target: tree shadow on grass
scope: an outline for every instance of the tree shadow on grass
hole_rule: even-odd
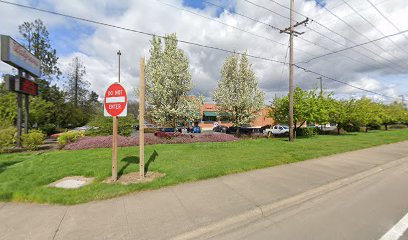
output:
[[[130,156],[126,157],[121,160],[122,162],[126,162],[126,164],[119,170],[118,175],[119,176],[123,175],[124,172],[126,168],[128,168],[130,164],[139,164],[140,160],[140,158],[135,156]],[[153,163],[155,160],[159,155],[155,149],[154,151],[151,155],[148,160],[145,164],[145,172],[146,174],[148,170],[151,163]]]
[[[6,161],[8,162],[4,162],[0,163],[0,173],[1,173],[7,169],[9,167],[15,164],[22,162],[23,161]]]
[[[159,155],[155,149],[154,152],[152,154],[149,158],[145,165],[145,173],[149,172],[148,171],[148,169],[151,163],[153,163],[155,160]]]

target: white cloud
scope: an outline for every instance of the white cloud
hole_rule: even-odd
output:
[[[39,3],[39,7],[43,7],[64,13],[100,21],[128,28],[159,34],[176,32],[179,39],[241,52],[248,50],[250,54],[283,61],[286,53],[287,47],[237,30],[207,19],[163,5],[156,1],[131,0],[123,1],[56,1],[47,0]],[[87,68],[87,78],[91,83],[92,89],[101,96],[109,83],[116,81],[117,75],[117,49],[122,51],[122,82],[131,91],[139,85],[139,61],[141,57],[148,56],[149,42],[151,37],[103,26],[80,22],[94,30],[88,34],[77,33],[78,37],[73,43],[78,51],[60,57],[61,66],[66,66],[73,56],[81,56]],[[377,42],[386,52],[371,44],[361,48],[341,52],[356,61],[350,60],[338,54],[334,54],[302,65],[315,71],[358,86],[389,95],[397,96],[407,90],[398,87],[398,82],[404,81],[408,73],[408,54],[400,50],[408,44],[407,37],[400,36],[392,38],[399,47],[387,39]],[[220,69],[227,53],[179,43],[180,47],[185,51],[190,61],[192,74],[195,85],[194,93],[201,93],[210,96],[215,87],[220,74]],[[65,18],[30,11],[2,4],[0,10],[0,28],[3,33],[18,36],[17,26],[24,20],[33,20],[38,17],[42,18],[49,28],[52,35],[52,30],[62,26],[75,33],[75,28],[69,29],[73,21]],[[285,67],[282,78],[282,65],[258,59],[251,59],[261,87],[267,92],[268,101],[276,94],[280,95],[288,90],[287,80],[289,76]],[[274,40],[286,45],[289,37],[259,23],[253,22],[231,13],[224,12],[217,18],[215,7],[209,7],[201,10],[189,8],[189,10]],[[296,1],[296,9],[358,43],[368,41],[364,37],[360,36],[325,10],[317,7],[312,1]],[[340,1],[328,1],[327,7],[371,40],[383,36]],[[408,28],[408,6],[404,0],[372,0],[379,9],[403,30]],[[288,27],[289,21],[241,0],[230,2],[234,10],[281,28]],[[366,0],[347,1],[387,35],[397,31],[371,7]],[[295,43],[295,62],[311,58],[310,54],[319,55],[329,52],[296,38]],[[304,27],[298,30],[307,32],[301,36],[332,50],[344,48]],[[359,95],[368,94],[325,79],[325,89],[340,95],[355,94]],[[296,70],[296,84],[306,88],[317,88],[316,75]],[[312,22],[308,26],[348,46],[354,45]],[[288,17],[289,11],[266,0],[251,0]],[[182,8],[181,0],[161,0]],[[384,79],[392,75],[395,85],[389,85]],[[10,19],[17,14],[25,17],[18,21]],[[0,71],[7,72],[8,68],[0,63]],[[358,52],[370,56],[374,61],[362,56]],[[284,5],[288,5],[287,1],[279,0]],[[301,16],[296,16],[296,20],[302,20]],[[27,1],[19,1],[25,5]]]

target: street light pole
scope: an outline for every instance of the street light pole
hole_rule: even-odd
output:
[[[121,64],[120,57],[121,59],[121,54],[120,49],[117,53],[118,57],[118,82],[120,83],[121,82],[120,77],[120,70]]]
[[[117,158],[118,152],[117,154],[118,140],[118,118],[119,117],[115,116],[113,118],[113,135],[112,139],[113,143],[112,160],[112,179],[113,181],[117,181],[118,178],[117,173],[118,175],[117,166]],[[117,53],[118,57],[118,81],[120,84],[120,60],[121,54],[120,49]]]

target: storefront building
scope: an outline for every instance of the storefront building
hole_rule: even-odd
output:
[[[233,125],[227,114],[219,114],[217,111],[217,105],[214,103],[204,103],[201,108],[200,112],[201,118],[198,122],[199,127],[203,130],[211,130],[217,125],[221,125],[229,127]],[[272,118],[268,117],[269,113],[269,109],[270,108],[266,107],[257,113],[257,117],[250,123],[251,127],[258,128],[268,125],[276,124]]]

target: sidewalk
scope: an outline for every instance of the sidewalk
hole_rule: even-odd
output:
[[[312,160],[269,168],[202,181],[174,186],[158,190],[131,194],[124,197],[72,206],[45,205],[12,203],[0,203],[0,239],[168,239],[173,237],[177,239],[192,239],[209,234],[211,231],[252,220],[291,204],[305,200],[325,191],[356,181],[385,168],[408,162],[408,141],[345,153]]]

